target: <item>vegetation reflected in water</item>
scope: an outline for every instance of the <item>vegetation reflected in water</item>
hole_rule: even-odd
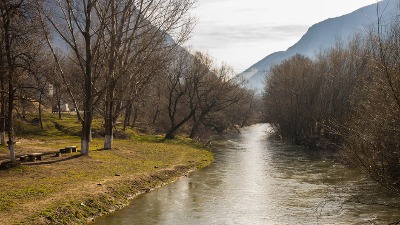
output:
[[[94,224],[277,224],[333,224],[388,223],[400,221],[399,208],[382,205],[396,205],[396,199],[379,186],[366,177],[362,176],[359,172],[345,167],[334,161],[333,154],[312,151],[280,142],[269,137],[270,127],[266,124],[259,124],[244,129],[238,134],[229,134],[226,140],[214,141],[215,162],[209,167],[182,179],[173,184],[142,196],[134,201],[131,206],[114,214],[101,219]]]

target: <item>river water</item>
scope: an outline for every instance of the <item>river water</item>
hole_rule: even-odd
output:
[[[232,134],[225,136],[226,140],[214,141],[215,162],[210,166],[181,179],[174,183],[139,197],[132,202],[131,206],[96,221],[97,225],[125,224],[150,225],[156,224],[181,225],[222,225],[241,224],[245,225],[262,224],[388,224],[400,221],[400,208],[396,201],[398,197],[394,196],[359,172],[345,167],[335,161],[333,156],[326,152],[317,152],[284,143],[270,138],[270,127],[266,124],[258,124],[242,129],[240,134]]]

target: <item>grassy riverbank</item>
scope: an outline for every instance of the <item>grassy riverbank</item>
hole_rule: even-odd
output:
[[[43,160],[34,162],[24,162],[21,167],[5,170],[0,170],[0,224],[80,224],[85,223],[97,217],[126,206],[132,198],[139,194],[173,181],[194,169],[206,166],[212,161],[212,154],[206,150],[202,150],[189,140],[181,139],[177,141],[164,141],[158,136],[139,136],[132,133],[130,138],[123,140],[116,140],[114,149],[110,151],[100,150],[103,144],[102,139],[94,139],[91,145],[90,156],[81,157],[78,153],[63,154],[60,158],[53,154],[45,155]],[[31,133],[24,138],[19,139],[17,145],[17,155],[33,152],[47,153],[72,145],[79,146],[79,138],[55,133],[59,131],[49,129],[48,135],[35,136]],[[6,160],[9,151],[5,148],[0,148],[0,160]],[[69,124],[64,127],[71,127]]]

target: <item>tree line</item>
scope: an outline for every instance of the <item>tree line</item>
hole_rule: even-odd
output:
[[[400,63],[400,24],[397,17],[392,22],[386,21],[378,21],[378,25],[370,29],[366,35],[358,35],[347,44],[338,42],[334,47],[320,53],[313,59],[300,55],[296,55],[291,58],[272,68],[267,77],[267,84],[265,88],[264,100],[266,113],[265,118],[282,137],[288,138],[299,144],[338,150],[347,162],[366,171],[377,181],[396,192],[400,192]]]
[[[220,132],[238,125],[243,126],[248,122],[254,102],[254,94],[244,88],[243,82],[234,79],[232,69],[225,65],[216,65],[212,57],[200,52],[192,52],[180,46],[189,39],[196,20],[189,13],[196,0],[130,0],[124,1],[108,0],[1,0],[0,7],[0,90],[0,122],[1,144],[6,145],[6,136],[11,161],[15,161],[15,140],[14,121],[25,109],[24,105],[37,103],[40,123],[42,111],[56,105],[61,119],[60,107],[62,102],[69,102],[76,111],[77,118],[82,125],[81,140],[81,154],[88,155],[92,132],[92,122],[94,117],[102,117],[104,121],[104,149],[112,149],[115,125],[121,121],[124,130],[139,124],[147,129],[165,133],[165,138],[172,139],[179,132],[185,133],[195,140],[213,131]],[[49,89],[54,90],[54,94],[49,94]]]

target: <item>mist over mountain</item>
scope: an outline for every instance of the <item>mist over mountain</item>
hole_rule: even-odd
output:
[[[308,30],[297,43],[292,46],[285,51],[276,52],[269,55],[259,61],[243,72],[237,75],[240,78],[247,80],[248,82],[247,86],[252,89],[259,91],[263,90],[265,77],[270,68],[274,66],[296,54],[304,55],[313,58],[320,51],[328,49],[333,46],[339,41],[345,44],[349,41],[357,34],[366,34],[371,27],[377,24],[378,16],[379,15],[383,21],[389,21],[393,19],[397,12],[398,1],[392,0],[385,0],[378,3],[363,7],[351,13],[338,17],[328,19],[313,25]]]

